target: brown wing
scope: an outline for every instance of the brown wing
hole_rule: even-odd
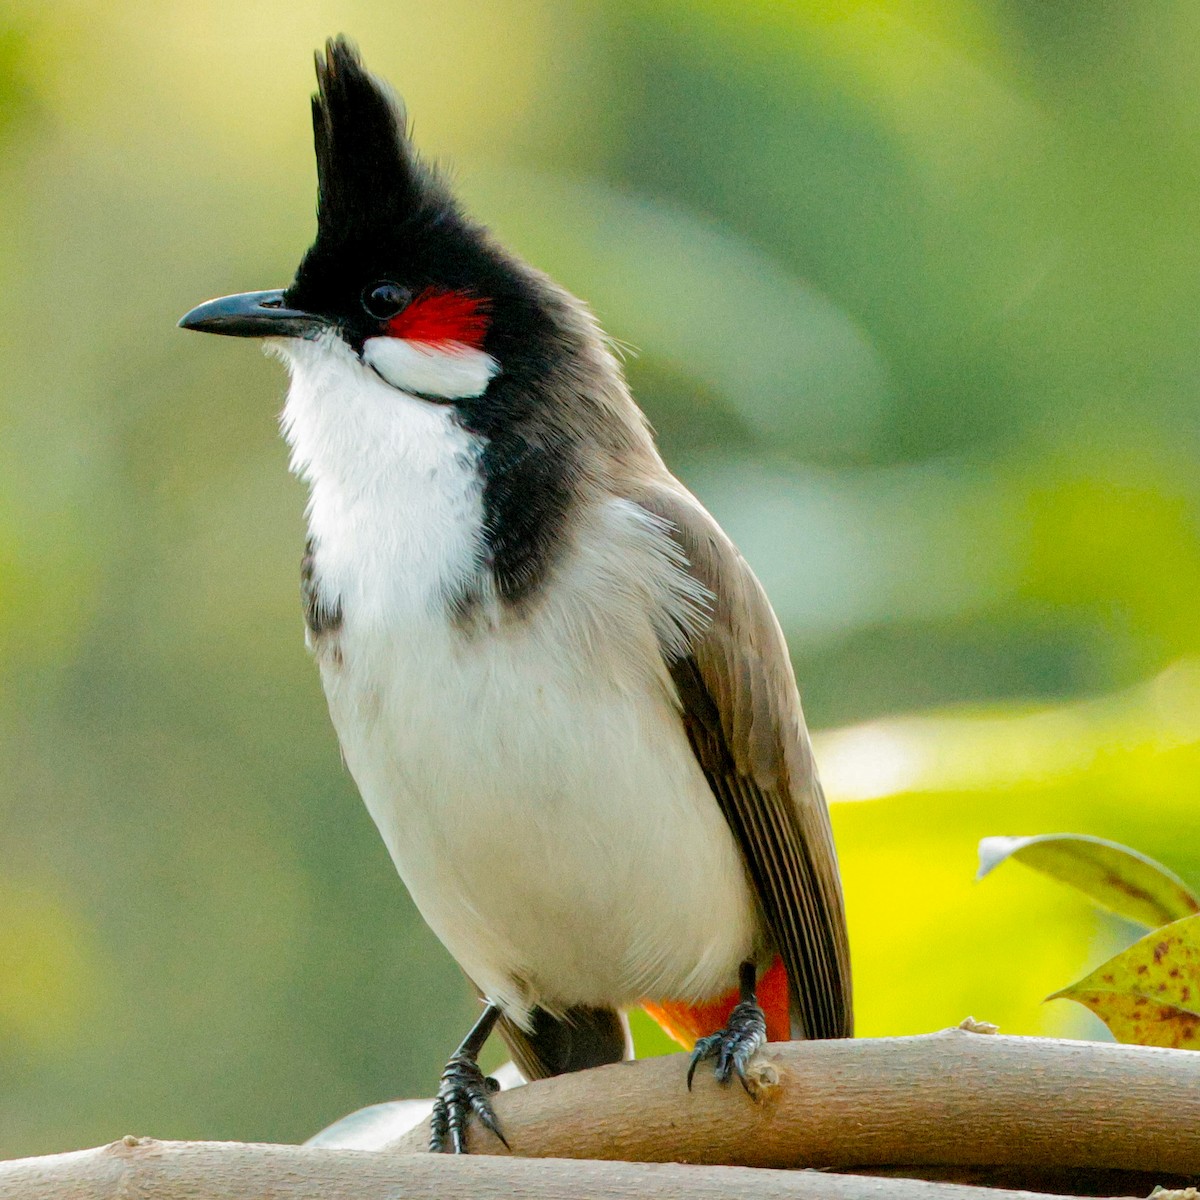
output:
[[[732,543],[698,501],[672,478],[635,497],[643,507],[669,523],[671,534],[685,554],[692,573],[714,596],[710,623],[685,657],[671,656],[669,663],[691,744],[738,843],[789,980],[793,1035],[810,1039],[852,1036],[852,1007],[849,954],[840,878],[825,800],[817,775],[785,640],[761,585]]]

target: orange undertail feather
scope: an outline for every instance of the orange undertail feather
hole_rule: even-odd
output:
[[[642,1008],[671,1037],[687,1049],[692,1049],[699,1038],[714,1033],[725,1026],[733,1009],[739,1001],[739,991],[735,988],[721,997],[699,1004],[669,1001],[643,1002]],[[765,1014],[769,1041],[790,1041],[790,1021],[787,977],[781,957],[777,956],[768,970],[758,979],[756,997]]]

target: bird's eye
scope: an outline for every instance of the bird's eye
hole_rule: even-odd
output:
[[[402,311],[411,300],[411,292],[394,282],[382,281],[365,288],[361,298],[362,306],[368,315],[380,321],[388,320]]]

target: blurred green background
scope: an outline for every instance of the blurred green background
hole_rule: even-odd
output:
[[[628,373],[673,466],[723,522],[761,574],[786,626],[831,796],[847,884],[862,1035],[926,1031],[975,1015],[1013,1031],[1098,1036],[1099,1025],[1069,1004],[1040,1002],[1131,936],[1067,891],[1015,865],[973,885],[976,838],[1072,829],[1129,841],[1200,883],[1200,535],[1200,82],[1200,7],[1188,0],[915,0],[871,3],[746,0],[493,0],[193,3],[27,2],[0,6],[0,346],[0,1156],[73,1148],[125,1134],[297,1141],[357,1105],[429,1091],[474,1009],[458,971],[415,914],[343,769],[303,640],[297,584],[304,498],[275,431],[284,373],[249,346],[180,334],[173,321],[202,298],[286,283],[313,231],[314,179],[308,116],[312,49],[343,29],[407,97],[420,145],[453,168],[473,211],[593,305],[612,334],[635,349]]]

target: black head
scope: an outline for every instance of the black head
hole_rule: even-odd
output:
[[[460,293],[491,304],[482,287],[492,284],[496,266],[483,243],[487,240],[464,219],[443,181],[421,160],[410,140],[404,108],[387,84],[367,72],[352,44],[339,36],[316,59],[318,91],[311,101],[318,180],[318,234],[284,296],[285,305],[333,318],[346,340],[360,348],[363,340],[380,334],[414,298],[433,290]]]
[[[289,287],[281,292],[251,293],[210,302],[189,313],[181,322],[185,327],[240,336],[313,336],[332,327],[356,351],[370,338],[394,334],[413,337],[412,329],[484,349],[509,372],[525,373],[535,367],[547,340],[559,342],[555,310],[562,307],[534,274],[503,251],[482,228],[464,216],[442,177],[417,154],[409,135],[404,107],[387,84],[368,72],[351,42],[338,36],[316,58],[318,90],[311,100],[318,179],[317,235]]]
[[[392,386],[419,399],[453,406],[457,422],[480,439],[487,563],[503,599],[514,601],[532,593],[563,541],[566,515],[584,480],[623,453],[645,454],[646,432],[584,306],[502,248],[462,213],[443,178],[417,155],[407,131],[404,110],[388,86],[367,72],[351,43],[337,37],[317,57],[318,90],[312,105],[318,176],[318,231],[290,286],[281,291],[251,293],[214,300],[190,312],[180,323],[187,328],[239,336],[341,340],[329,349],[343,359],[348,351]],[[429,350],[443,354],[445,374],[427,387]]]

